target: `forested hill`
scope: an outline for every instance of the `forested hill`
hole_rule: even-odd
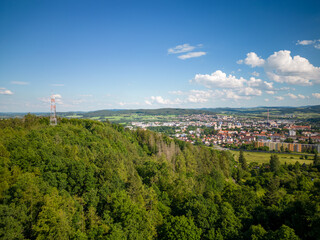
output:
[[[78,114],[85,118],[97,117],[114,116],[121,114],[129,114],[152,115],[180,115],[203,114],[261,114],[265,114],[269,110],[270,115],[296,114],[300,114],[315,113],[320,114],[320,105],[316,105],[312,106],[290,107],[264,107],[242,108],[213,108],[193,109],[171,108],[149,109],[123,110],[101,110],[89,112],[79,112]],[[70,112],[68,113],[59,113],[59,115],[66,116],[74,114],[75,113]]]
[[[118,125],[89,120],[62,119],[57,126],[49,126],[49,119],[28,115],[21,119],[0,120],[0,239],[221,239],[319,239],[320,233],[320,187],[318,165],[302,166],[298,164],[281,166],[276,164],[262,166],[238,164],[227,151],[221,152],[202,146],[194,146],[153,132],[140,130],[130,131]]]
[[[222,114],[256,116],[265,116],[269,110],[270,116],[279,117],[282,115],[291,115],[298,116],[301,118],[319,118],[320,110],[320,105],[315,105],[313,106],[289,107],[264,107],[242,108],[210,108],[194,109],[172,108],[148,109],[139,109],[125,110],[121,109],[107,110],[101,110],[86,112],[82,111],[74,112],[58,112],[58,116],[62,117],[73,118],[75,117],[80,118],[96,118],[98,117],[102,119],[106,117],[117,116],[125,114],[126,115],[135,115],[166,116],[171,115],[178,116],[182,115],[203,114]],[[4,112],[0,112],[0,118],[5,118],[22,117],[27,113]],[[47,116],[50,114],[47,112],[38,112],[34,115],[41,116]]]

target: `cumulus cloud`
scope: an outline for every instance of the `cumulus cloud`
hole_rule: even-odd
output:
[[[0,95],[13,95],[13,92],[12,91],[5,88],[0,88]]]
[[[152,105],[153,103],[165,105],[172,105],[181,103],[183,102],[179,99],[178,98],[174,100],[166,99],[165,99],[161,96],[151,96],[150,99],[146,100],[145,103],[149,105]]]
[[[247,65],[251,65],[251,67],[263,66],[265,62],[265,60],[257,56],[257,54],[253,52],[249,52],[251,53],[247,53],[247,57],[243,60],[238,60],[237,62],[238,64],[242,64],[243,62]]]
[[[203,103],[208,101],[209,99],[213,97],[213,91],[209,90],[210,91],[196,90],[191,90],[187,97],[187,101],[193,103]]]
[[[170,104],[170,100],[166,99],[162,98],[164,97],[158,96],[152,96],[151,99],[152,100],[156,102],[156,103],[163,104]]]
[[[274,95],[275,93],[275,91],[266,91],[267,94]]]
[[[188,44],[184,44],[180,45],[177,45],[177,46],[173,48],[169,48],[168,50],[168,54],[174,54],[187,52],[192,51],[197,47],[193,46],[192,46]]]
[[[279,101],[285,100],[284,99],[284,97],[280,96],[276,96],[275,99]]]
[[[312,96],[318,99],[320,99],[320,93],[312,93]]]
[[[186,59],[198,57],[206,55],[206,52],[189,52],[189,53],[182,55],[178,56],[178,58],[184,60]]]
[[[209,75],[210,74],[196,74],[192,82],[203,85],[208,88],[216,87],[225,88],[239,88],[243,87],[246,81],[243,77],[239,79],[232,75],[231,74],[227,76],[226,73],[223,72],[219,70],[218,70],[213,73]]]
[[[251,77],[247,83],[249,87],[257,87],[257,88],[270,90],[273,89],[273,84],[272,82],[262,81],[261,79],[257,79],[253,77]]]
[[[247,96],[259,96],[263,93],[262,92],[261,90],[249,87],[244,87],[246,88],[243,88],[239,90],[239,94],[241,94]]]
[[[224,93],[226,98],[229,99],[238,100],[242,100],[240,99],[248,100],[252,98],[249,96],[242,96],[239,94],[238,94],[231,90],[225,90],[227,89],[223,90]]]
[[[269,99],[265,98],[267,99],[263,99],[267,102],[269,102]]]
[[[269,78],[277,82],[284,83],[296,84],[301,85],[312,85],[312,80],[316,83],[320,83],[320,68],[314,66],[305,58],[298,56],[291,57],[291,52],[286,50],[281,51],[276,52],[267,59],[266,72]]]
[[[11,84],[18,85],[28,85],[29,83],[28,82],[18,81],[11,81]]]
[[[192,90],[184,92],[180,91],[175,91],[176,95],[178,95],[182,98],[174,101],[166,99],[161,98],[163,97],[152,97],[144,102],[147,104],[152,105],[154,102],[162,104],[188,103],[206,103],[206,102],[219,100],[220,101],[224,101],[228,99],[236,101],[241,100],[249,100],[253,96],[258,96],[262,95],[262,91],[258,89],[247,87],[242,88],[232,89],[220,89],[210,90],[212,89],[204,90]]]
[[[264,68],[267,75],[270,80],[281,83],[286,83],[300,85],[311,85],[314,83],[320,83],[320,68],[312,65],[307,59],[302,57],[298,55],[293,57],[291,56],[291,52],[287,50],[280,50],[282,51],[275,52],[265,60],[258,57],[256,53],[252,52],[248,53],[244,63],[253,67],[259,66]]]

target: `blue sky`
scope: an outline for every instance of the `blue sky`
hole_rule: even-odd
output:
[[[68,111],[108,109],[127,109],[173,107],[189,108],[218,107],[293,106],[320,104],[320,1],[314,1],[187,1],[97,1],[67,0],[61,1],[1,0],[0,8],[0,112],[25,112],[50,111],[49,98],[51,94],[55,95],[57,103],[57,111]]]

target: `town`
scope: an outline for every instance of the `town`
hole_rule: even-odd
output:
[[[147,129],[163,133],[176,138],[196,145],[219,146],[231,149],[239,149],[284,152],[298,152],[313,153],[320,152],[320,131],[318,126],[291,118],[281,119],[258,119],[240,116],[233,116],[214,114],[215,115],[201,114],[191,114],[193,115],[180,116],[171,121],[161,122],[154,121],[142,122],[132,122],[126,127],[132,129],[138,128]]]

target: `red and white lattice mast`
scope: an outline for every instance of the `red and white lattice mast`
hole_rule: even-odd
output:
[[[55,96],[53,95],[51,95],[51,101],[50,99],[51,104],[50,119],[50,125],[57,125],[56,110],[56,105]]]

